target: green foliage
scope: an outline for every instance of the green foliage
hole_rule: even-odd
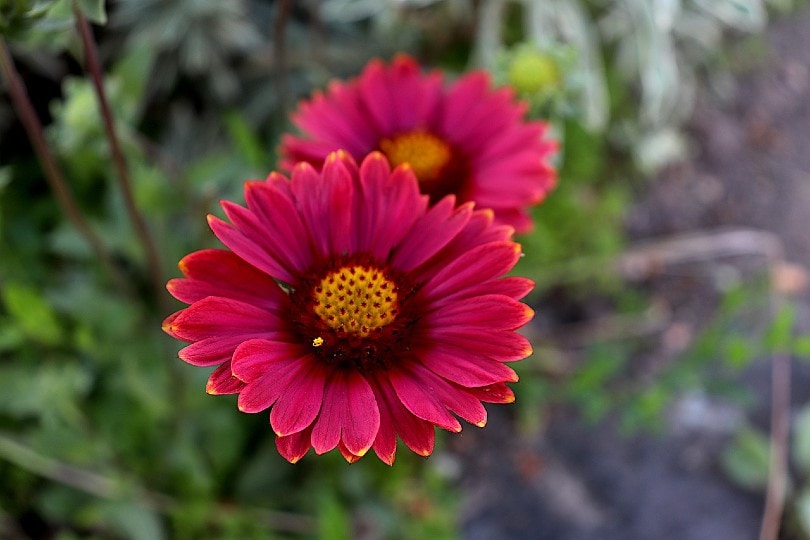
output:
[[[735,483],[748,489],[757,490],[763,489],[767,484],[769,473],[769,454],[768,439],[759,432],[751,428],[745,428],[738,432],[733,442],[722,455],[722,465],[724,470]]]
[[[161,319],[180,304],[154,297],[142,247],[126,211],[92,85],[67,58],[81,59],[71,0],[0,0],[0,34],[11,42],[21,64],[54,85],[38,108],[49,113],[46,136],[82,212],[108,249],[126,286],[121,288],[54,202],[33,155],[24,150],[0,166],[0,474],[2,519],[26,515],[52,526],[60,538],[250,538],[289,537],[352,538],[362,526],[381,538],[456,538],[459,498],[442,467],[441,439],[435,456],[426,462],[402,447],[393,469],[370,457],[348,467],[337,454],[290,465],[278,456],[265,415],[238,414],[234,397],[204,395],[206,374],[175,359],[178,345],[160,331]],[[434,18],[464,28],[465,43],[446,42],[435,64],[465,66],[467,52],[479,45],[468,41],[469,15],[447,6],[394,10],[368,2],[346,2],[343,10],[324,9],[324,33],[297,3],[289,22],[287,66],[278,65],[273,46],[277,2],[131,0],[115,4],[109,25],[99,32],[107,93],[138,206],[147,220],[166,273],[187,252],[215,244],[203,218],[221,197],[240,201],[244,179],[263,178],[277,161],[274,149],[287,123],[283,107],[335,74],[355,73],[370,54],[390,51],[393,43],[436,43],[420,35]],[[514,30],[529,14],[514,9],[507,42],[521,44],[508,51],[489,50],[504,65],[494,68],[496,81],[516,83],[535,117],[550,118],[561,142],[559,185],[535,211],[536,231],[522,238],[525,256],[516,272],[537,279],[539,296],[558,286],[575,298],[582,285],[614,285],[601,265],[624,248],[622,221],[637,174],[627,154],[616,153],[617,127],[624,120],[625,141],[636,141],[649,133],[647,119],[637,119],[637,100],[613,46],[600,51],[586,2],[555,3],[575,31],[545,43]],[[725,320],[708,327],[694,349],[652,384],[627,380],[628,359],[640,352],[636,343],[610,342],[588,345],[576,370],[563,382],[537,375],[534,364],[519,365],[522,378],[516,388],[522,424],[529,429],[548,400],[576,404],[590,422],[617,408],[629,428],[655,423],[669,399],[688,384],[701,384],[707,359],[722,358],[731,370],[739,370],[766,347],[810,358],[809,336],[792,337],[792,315],[786,310],[776,318],[765,340]],[[751,486],[763,459],[760,441],[748,433],[730,462]],[[645,112],[668,102],[639,74],[655,64],[652,56],[629,66],[642,82]],[[96,24],[106,24],[105,1],[75,0],[81,12]],[[641,303],[623,291],[615,297],[616,311],[639,315]],[[806,468],[807,435],[795,439],[801,466]],[[729,294],[729,312],[751,302],[748,296]],[[740,25],[744,14],[716,11],[715,16]]]

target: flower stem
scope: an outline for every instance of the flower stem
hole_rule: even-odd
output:
[[[771,432],[770,449],[770,468],[764,512],[760,531],[759,540],[778,540],[785,503],[787,486],[788,446],[790,406],[791,357],[783,352],[776,352],[772,358]]]
[[[115,264],[110,253],[85,219],[71,193],[68,185],[49,148],[44,135],[42,126],[37,116],[18,71],[17,71],[5,41],[0,35],[0,70],[7,84],[11,99],[43,169],[44,176],[56,198],[59,205],[67,218],[85,240],[105,269],[118,286],[124,290],[128,289],[128,282]]]
[[[126,210],[132,222],[147,260],[148,269],[156,300],[163,306],[166,306],[167,297],[163,286],[164,282],[159,255],[154,242],[149,232],[146,221],[136,205],[126,161],[115,129],[114,120],[104,88],[103,77],[96,44],[89,23],[74,1],[73,8],[77,29],[82,39],[86,68],[91,78],[102,115],[106,136],[110,146]]]

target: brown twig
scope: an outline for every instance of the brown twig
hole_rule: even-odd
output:
[[[73,8],[77,29],[82,39],[86,68],[92,81],[102,115],[106,136],[110,146],[126,210],[132,222],[147,260],[147,265],[156,299],[167,313],[169,311],[160,259],[154,242],[149,232],[146,221],[136,205],[125,157],[121,148],[115,129],[114,120],[104,88],[103,75],[93,34],[89,23],[75,2]]]
[[[0,70],[7,84],[12,101],[42,167],[45,178],[59,205],[66,217],[84,239],[119,288],[128,289],[127,281],[115,264],[110,253],[85,219],[71,193],[64,176],[46,142],[42,126],[37,116],[18,71],[17,71],[5,42],[0,35]]]
[[[766,494],[766,498],[759,540],[777,540],[780,528],[781,520],[785,504],[787,484],[788,440],[789,430],[791,363],[790,355],[782,352],[773,354],[772,361],[771,431],[770,444],[770,469]]]

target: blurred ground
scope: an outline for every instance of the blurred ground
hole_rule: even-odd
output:
[[[718,466],[717,454],[744,413],[767,430],[770,367],[764,358],[747,370],[742,382],[762,397],[757,406],[747,412],[701,395],[684,398],[672,411],[662,435],[621,436],[611,420],[594,427],[582,424],[570,410],[554,409],[542,435],[517,437],[504,408],[492,408],[492,421],[485,430],[464,435],[478,442],[458,445],[464,466],[463,536],[468,539],[659,540],[756,539],[762,512],[762,497],[739,490],[729,482]],[[680,233],[742,226],[774,232],[784,245],[785,259],[810,269],[810,49],[810,8],[806,7],[790,17],[772,22],[768,33],[766,58],[758,67],[740,76],[737,92],[730,103],[718,103],[707,97],[701,98],[691,125],[696,150],[690,160],[669,170],[642,195],[626,219],[630,235],[637,240],[661,238]],[[656,284],[669,294],[675,319],[681,318],[687,328],[699,328],[710,300],[700,279]],[[810,395],[810,377],[800,365],[793,365],[793,404],[806,403]],[[799,332],[810,332],[810,300],[806,291],[798,302]]]

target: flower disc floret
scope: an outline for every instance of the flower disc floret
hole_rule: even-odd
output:
[[[384,276],[383,272],[376,268],[357,265],[343,267],[326,275],[314,290],[314,311],[332,329],[357,335],[367,338],[371,332],[392,322],[397,315],[397,287],[395,283]]]
[[[294,463],[312,449],[318,454],[336,449],[351,463],[372,450],[387,464],[394,462],[398,437],[414,452],[426,456],[433,451],[435,426],[454,432],[461,430],[460,418],[478,427],[487,423],[483,402],[508,403],[515,399],[507,384],[518,379],[506,363],[528,357],[532,347],[517,330],[531,319],[533,311],[519,300],[533,288],[531,280],[505,276],[520,258],[520,246],[511,240],[512,227],[494,224],[491,210],[474,211],[472,204],[457,206],[452,195],[429,206],[411,166],[403,164],[392,171],[387,158],[377,151],[367,156],[360,166],[345,151],[328,155],[320,171],[305,163],[294,167],[290,180],[274,172],[263,182],[246,182],[246,207],[222,201],[226,220],[210,216],[210,227],[228,249],[207,249],[185,256],[179,265],[184,277],[169,281],[168,290],[188,306],[164,320],[164,331],[189,344],[178,353],[182,361],[213,369],[206,388],[210,394],[237,394],[238,409],[250,414],[268,410],[279,453]]]
[[[389,138],[385,138],[380,141],[380,147],[393,167],[405,163],[410,164],[421,183],[434,181],[440,177],[452,158],[452,152],[450,146],[440,138],[430,133],[423,131],[412,131]]]

